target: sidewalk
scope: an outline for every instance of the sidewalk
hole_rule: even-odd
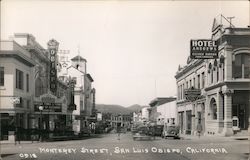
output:
[[[91,136],[76,137],[72,138],[60,139],[48,139],[41,142],[42,141],[33,140],[35,141],[20,141],[20,144],[28,144],[43,143],[51,143],[60,141],[64,141],[79,140],[83,140],[93,138],[97,138],[103,135],[101,134],[91,134]],[[5,141],[0,141],[0,145],[6,145],[10,144],[11,145],[15,145],[15,142],[13,141],[3,140]],[[16,145],[19,145],[19,143],[17,140]]]
[[[34,142],[30,141],[20,141],[20,144],[26,144],[39,143],[39,141],[32,141]],[[9,141],[0,141],[0,144],[15,144],[15,142]],[[18,140],[16,143],[17,144],[19,144]]]
[[[244,135],[246,136],[239,136],[235,135],[227,137],[223,136],[215,135],[211,135],[199,136],[201,137],[194,135],[186,135],[182,134],[180,135],[181,139],[186,140],[213,140],[211,141],[220,140],[250,140],[250,136]]]

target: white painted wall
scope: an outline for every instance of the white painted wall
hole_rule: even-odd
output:
[[[167,119],[175,118],[175,124],[178,124],[177,119],[177,108],[176,101],[171,101],[173,102],[166,103],[159,106],[157,106],[157,112],[160,113],[160,114],[157,119],[160,118],[164,118],[164,123],[167,123]]]
[[[35,88],[34,87],[34,68],[26,65],[19,61],[14,58],[1,58],[0,61],[0,66],[4,67],[4,86],[0,86],[0,96],[1,94],[0,107],[2,109],[12,109],[14,108],[12,96],[21,97],[23,97],[24,101],[23,108],[26,108],[27,104],[27,100],[30,100],[30,107],[32,108],[33,103],[32,102],[33,97]],[[13,48],[14,49],[19,49],[14,51],[16,51],[16,54],[21,54],[25,55],[30,56],[30,54],[14,42],[12,41],[5,41],[1,42],[1,49],[5,50],[6,51],[13,51]],[[23,90],[17,89],[16,88],[16,69],[17,69],[23,72]],[[30,75],[29,76],[29,90],[27,93],[26,88],[26,83],[27,79],[26,78],[26,74]]]
[[[142,120],[149,120],[149,113],[148,108],[149,108],[151,107],[146,107],[141,109],[141,114]]]

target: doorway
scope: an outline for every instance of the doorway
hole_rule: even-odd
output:
[[[245,130],[243,129],[247,129],[248,126],[246,124],[247,118],[246,113],[247,109],[245,104],[233,104],[232,109],[232,115],[238,117],[239,121],[239,128]]]
[[[180,131],[183,135],[184,127],[183,123],[184,125],[183,120],[184,115],[183,117],[184,113],[185,112],[179,112],[179,118],[178,116],[179,119]]]

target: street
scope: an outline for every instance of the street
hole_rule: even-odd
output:
[[[40,160],[88,160],[115,160],[119,159],[130,160],[178,160],[186,160],[190,159],[195,160],[204,159],[215,160],[213,159],[224,160],[241,160],[247,159],[249,150],[249,140],[236,140],[231,138],[221,137],[204,137],[192,139],[186,138],[180,140],[168,139],[163,139],[157,136],[155,140],[138,140],[134,141],[130,132],[125,134],[121,134],[120,140],[118,140],[117,134],[112,134],[94,135],[94,137],[82,140],[63,141],[53,142],[37,142],[26,144],[22,143],[17,145],[11,144],[2,144],[1,147],[2,156],[3,160],[35,159]]]

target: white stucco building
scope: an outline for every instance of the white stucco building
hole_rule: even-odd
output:
[[[76,106],[76,110],[73,111],[73,130],[74,130],[77,135],[85,130],[86,130],[89,125],[90,121],[96,120],[95,119],[95,90],[92,86],[92,82],[94,81],[90,74],[87,73],[87,68],[86,70],[87,64],[85,63],[87,63],[86,59],[85,59],[78,55],[78,56],[75,57],[71,59],[71,63],[59,62],[60,64],[59,79],[65,80],[72,79],[75,81],[74,94],[74,101]]]

